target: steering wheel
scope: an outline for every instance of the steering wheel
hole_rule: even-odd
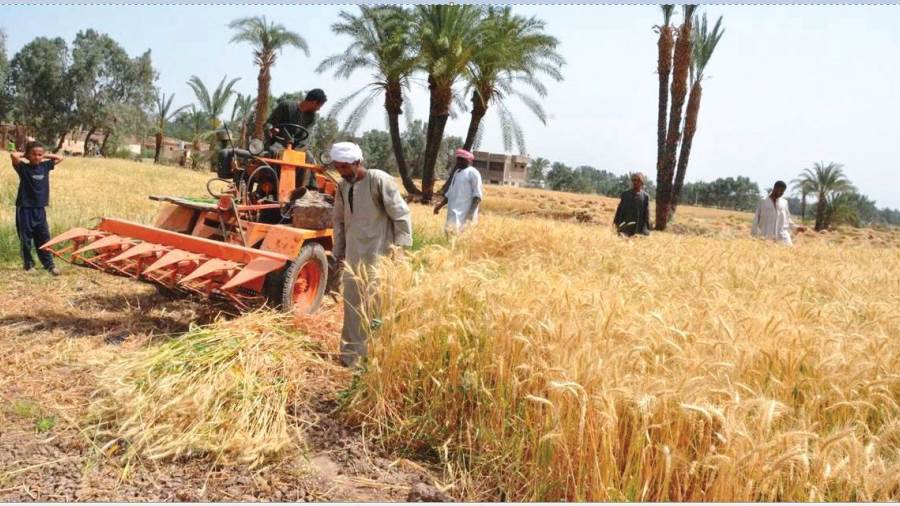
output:
[[[284,123],[282,124],[272,125],[279,131],[272,136],[272,140],[286,146],[286,145],[290,144],[296,147],[299,146],[307,140],[310,134],[306,128],[297,124]]]

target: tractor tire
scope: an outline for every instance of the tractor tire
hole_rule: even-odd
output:
[[[319,243],[307,243],[301,249],[296,258],[281,271],[267,276],[264,288],[271,304],[278,308],[283,312],[301,314],[311,314],[317,311],[321,303],[325,293],[328,277],[328,263],[324,249]]]

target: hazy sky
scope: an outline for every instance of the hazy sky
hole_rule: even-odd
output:
[[[693,180],[746,174],[767,189],[775,179],[789,180],[817,160],[843,162],[847,176],[880,205],[900,208],[898,173],[900,164],[900,65],[900,6],[704,6],[710,18],[723,15],[726,32],[708,68],[699,120],[687,178]],[[525,130],[529,154],[573,165],[589,165],[619,173],[638,169],[655,175],[656,137],[656,36],[651,28],[662,18],[657,6],[519,6],[515,11],[541,17],[561,43],[560,51],[567,60],[562,83],[548,83],[550,93],[543,103],[551,115],[548,127],[541,125],[521,104],[511,104]],[[62,36],[70,45],[77,31],[91,27],[111,35],[134,56],[150,47],[162,91],[175,92],[178,105],[194,100],[185,82],[193,73],[213,86],[225,75],[242,78],[237,87],[243,93],[256,93],[256,71],[247,45],[229,44],[228,22],[244,15],[267,15],[307,38],[311,56],[289,49],[281,55],[273,73],[273,94],[321,86],[333,102],[366,84],[368,76],[361,73],[346,82],[313,72],[324,57],[343,51],[348,41],[329,32],[341,8],[356,12],[355,6],[2,6],[0,25],[7,33],[10,56],[36,36]],[[482,149],[503,150],[495,118],[489,118]],[[415,117],[426,120],[427,96],[420,77],[412,100]],[[385,128],[383,108],[374,107],[363,128]],[[447,135],[465,136],[467,117],[448,122]]]

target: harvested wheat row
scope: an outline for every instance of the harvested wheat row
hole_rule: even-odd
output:
[[[198,326],[161,344],[124,356],[101,372],[98,381],[103,387],[91,409],[98,422],[103,443],[109,448],[124,447],[128,457],[167,459],[200,455],[220,463],[240,463],[254,466],[276,456],[298,441],[295,431],[302,424],[290,422],[291,413],[301,412],[314,393],[322,391],[323,385],[335,380],[336,365],[317,354],[317,346],[289,329],[284,315],[270,312],[256,312],[237,319],[202,327]]]

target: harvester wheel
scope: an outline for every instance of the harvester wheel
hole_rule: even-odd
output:
[[[310,314],[315,312],[319,307],[324,296],[328,277],[328,264],[324,248],[319,243],[308,243],[302,247],[297,257],[281,272],[271,274],[266,281],[269,297],[282,311],[303,314]]]

